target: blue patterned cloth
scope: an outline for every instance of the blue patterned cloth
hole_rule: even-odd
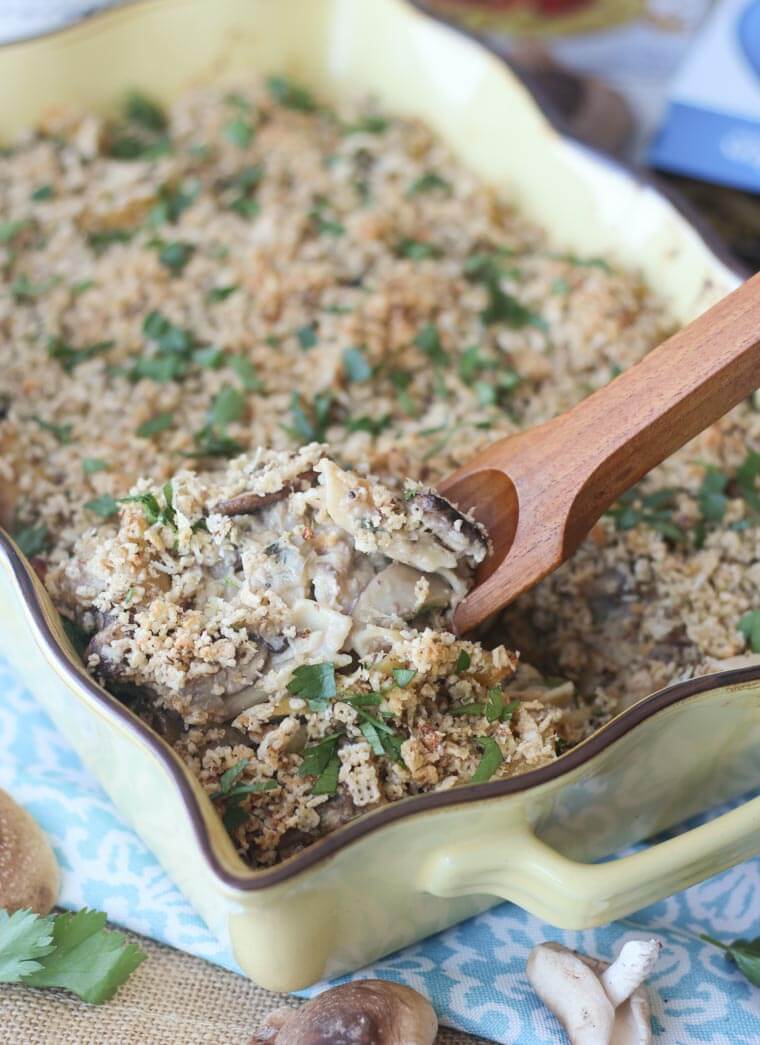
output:
[[[658,1045],[756,1045],[760,1040],[760,988],[752,987],[716,949],[697,939],[701,931],[726,940],[760,935],[760,858],[644,910],[631,919],[588,932],[561,932],[507,903],[362,970],[356,977],[376,976],[406,983],[430,997],[444,1024],[511,1045],[538,1045],[563,1041],[560,1027],[531,991],[524,974],[526,957],[533,944],[552,938],[598,958],[611,959],[627,938],[657,936],[665,946],[652,980],[655,1039]],[[106,911],[111,921],[236,971],[234,960],[211,935],[61,737],[6,662],[0,659],[0,785],[30,811],[50,836],[63,872],[62,905],[72,907],[87,905]]]

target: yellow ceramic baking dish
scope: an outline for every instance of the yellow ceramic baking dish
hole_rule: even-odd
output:
[[[614,861],[602,858],[726,799],[745,794],[760,783],[760,666],[684,682],[643,699],[555,763],[517,778],[411,798],[365,815],[273,869],[252,871],[241,862],[209,800],[166,744],[88,676],[70,648],[42,587],[8,536],[0,532],[0,645],[85,762],[215,933],[229,944],[245,973],[271,989],[293,989],[353,968],[480,911],[500,898],[510,899],[557,926],[583,928],[617,918],[760,852],[760,797],[676,837]],[[167,99],[197,81],[233,79],[276,71],[296,76],[328,98],[373,93],[388,110],[419,115],[436,129],[467,164],[514,199],[564,249],[609,255],[642,272],[669,300],[675,319],[687,320],[733,287],[738,279],[671,204],[652,187],[555,132],[505,66],[482,46],[398,0],[153,0],[110,11],[71,29],[0,50],[0,135],[7,139],[63,102],[107,111],[133,86]]]

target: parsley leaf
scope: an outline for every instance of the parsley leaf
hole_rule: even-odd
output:
[[[105,930],[106,914],[98,911],[84,909],[77,912],[67,912],[57,915],[52,921],[53,950],[40,958],[40,968],[23,977],[24,984],[37,987],[63,987],[73,992],[86,1002],[99,1004],[108,1000],[147,956],[136,944],[126,942],[122,933]]]
[[[62,445],[67,445],[71,443],[72,427],[72,423],[58,424],[48,421],[36,415],[32,415],[29,419],[34,421],[41,429],[50,433]]]
[[[451,184],[435,172],[429,171],[419,177],[412,183],[407,191],[407,196],[411,197],[420,193],[424,193],[439,189],[447,192],[451,191]]]
[[[141,438],[149,438],[166,430],[172,427],[174,423],[174,418],[172,412],[162,412],[141,423],[136,430],[137,436]]]
[[[310,710],[315,711],[326,710],[330,700],[337,695],[334,663],[327,662],[308,665],[300,665],[295,669],[287,686],[288,691],[294,695],[307,700]]]
[[[404,688],[409,685],[417,673],[415,669],[393,668],[392,674],[397,686]]]
[[[344,733],[335,733],[324,738],[316,744],[308,746],[304,749],[302,762],[298,769],[298,776],[313,776],[317,777],[312,789],[312,795],[333,794],[337,791],[340,766],[340,760],[337,751],[338,744]]]
[[[49,545],[49,533],[45,525],[30,525],[19,529],[13,532],[12,536],[22,553],[29,558],[39,555],[46,551]]]
[[[302,398],[297,392],[292,393],[290,408],[292,421],[292,426],[283,426],[292,437],[305,443],[316,442],[323,442],[330,422],[330,415],[333,401],[331,392],[318,393],[314,398],[310,409],[306,407]]]
[[[148,492],[144,492],[138,494],[130,495],[120,498],[118,503],[136,503],[142,506],[144,516],[149,525],[154,525],[161,519],[161,509],[155,494]]]
[[[32,192],[30,198],[34,201],[41,201],[48,200],[54,197],[55,193],[53,186],[50,184],[42,184]]]
[[[59,337],[51,337],[48,341],[47,351],[50,358],[55,359],[60,363],[65,372],[70,373],[79,365],[107,351],[113,347],[115,342],[111,340],[102,341],[80,348],[74,348]]]
[[[268,78],[266,84],[269,93],[272,100],[283,107],[304,112],[313,112],[317,107],[316,102],[308,89],[285,77],[273,75]]]
[[[109,466],[107,462],[99,458],[86,457],[82,459],[82,469],[85,475],[90,475],[103,470],[108,470]]]
[[[300,348],[305,351],[315,346],[318,341],[315,324],[311,323],[301,327],[296,331],[296,335]]]
[[[109,246],[115,243],[124,243],[129,242],[134,234],[133,230],[121,229],[103,229],[105,230],[94,231],[88,234],[87,239],[88,244],[96,254],[100,254]]]
[[[368,380],[372,377],[373,371],[372,367],[366,358],[363,347],[355,346],[344,349],[342,357],[347,379],[351,383],[361,383]]]
[[[249,763],[249,759],[243,758],[223,773],[219,779],[219,789],[210,796],[212,800],[222,800],[226,803],[222,819],[227,830],[231,835],[247,818],[247,813],[241,807],[240,802],[246,795],[260,793],[279,788],[278,782],[273,779],[266,779],[243,784],[236,783]]]
[[[166,268],[176,275],[180,274],[190,260],[195,250],[195,245],[177,240],[166,243],[157,240],[157,246],[159,250],[159,262]]]
[[[16,983],[42,967],[39,959],[51,953],[54,948],[52,932],[53,917],[42,917],[29,910],[22,909],[10,914],[4,909],[0,909],[0,983]]]
[[[738,623],[738,629],[745,638],[753,652],[760,653],[760,610],[753,610],[742,616]]]
[[[225,300],[239,289],[239,284],[230,284],[232,285],[221,286],[212,288],[207,294],[207,301],[210,303],[217,303]]]
[[[441,249],[435,244],[410,238],[403,238],[396,246],[395,251],[397,255],[408,258],[412,260],[423,260],[440,257]]]
[[[449,356],[442,346],[438,330],[435,324],[427,323],[420,330],[414,339],[414,344],[429,357],[432,362],[437,365],[444,366],[448,364],[449,360]]]
[[[226,384],[219,391],[213,401],[208,416],[209,422],[215,430],[222,430],[230,423],[241,420],[245,412],[245,398],[239,390]]]
[[[470,781],[472,783],[481,783],[489,780],[499,768],[503,761],[503,755],[496,741],[489,737],[480,737],[476,740],[482,749],[482,756],[478,766]]]
[[[253,140],[256,132],[253,123],[241,114],[239,114],[232,119],[224,128],[224,134],[228,141],[233,144],[242,149],[248,148]]]
[[[390,426],[392,419],[390,414],[386,414],[378,418],[372,418],[366,415],[356,418],[349,418],[346,422],[346,428],[351,432],[355,432],[364,431],[376,436]]]
[[[114,499],[112,495],[105,493],[84,503],[84,508],[100,516],[101,518],[106,519],[115,514],[118,510],[118,501]]]
[[[326,201],[318,201],[309,213],[309,217],[318,235],[327,235],[335,237],[342,236],[345,232],[345,226],[335,219],[325,217],[323,211],[328,205]]]
[[[158,189],[157,201],[149,213],[147,220],[149,225],[155,228],[167,222],[176,223],[183,212],[190,207],[197,197],[200,190],[200,182],[194,179],[189,179],[176,186],[165,184]]]
[[[233,371],[239,379],[246,390],[250,392],[263,391],[263,384],[257,374],[253,365],[248,358],[240,356],[232,356],[227,359],[227,364]]]
[[[463,649],[459,652],[455,666],[455,672],[460,673],[469,669],[471,665],[471,655],[465,650]]]

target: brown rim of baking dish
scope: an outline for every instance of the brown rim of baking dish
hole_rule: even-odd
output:
[[[760,680],[760,665],[729,670],[676,683],[644,698],[621,713],[586,740],[549,764],[504,780],[464,786],[441,792],[429,792],[400,800],[356,818],[271,868],[244,868],[239,872],[231,872],[221,861],[212,842],[198,798],[190,781],[190,772],[170,746],[138,716],[94,680],[82,664],[71,657],[54,634],[32,578],[32,568],[0,526],[0,551],[5,557],[41,642],[61,676],[80,689],[143,741],[165,767],[180,793],[200,849],[215,876],[230,888],[252,891],[279,884],[297,875],[382,826],[421,813],[510,795],[559,779],[595,757],[648,718],[677,703],[707,691]],[[596,160],[667,198],[695,229],[716,258],[743,280],[748,275],[720,238],[673,189],[648,172],[613,157],[571,136],[548,99],[519,70],[511,69],[518,79],[525,85],[554,129],[574,146],[592,155]],[[129,4],[107,9],[63,27],[17,41],[21,43],[60,35],[132,7],[147,6],[149,0],[131,0]],[[415,0],[406,0],[411,11],[419,17],[439,21],[468,36],[511,67],[508,61],[493,45],[476,34],[418,7]]]
[[[61,676],[73,687],[81,688],[106,711],[140,738],[166,768],[179,792],[189,816],[196,839],[209,866],[220,881],[231,888],[253,891],[281,883],[295,876],[384,825],[416,814],[515,794],[560,778],[586,763],[649,718],[667,708],[709,690],[760,681],[760,665],[733,669],[676,683],[648,696],[619,714],[584,741],[549,764],[504,780],[467,785],[440,792],[429,792],[399,800],[360,816],[319,839],[303,850],[270,868],[248,868],[236,874],[225,867],[215,852],[197,796],[189,780],[190,771],[166,742],[137,715],[101,686],[90,676],[81,662],[77,663],[63,647],[53,632],[35,587],[32,568],[17,550],[4,530],[0,527],[0,551],[6,559],[37,633],[37,637]]]

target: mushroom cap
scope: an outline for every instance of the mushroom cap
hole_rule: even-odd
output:
[[[270,1014],[265,1025],[252,1040],[250,1045],[269,1043],[273,1045],[433,1045],[438,1029],[438,1020],[430,1003],[418,992],[406,986],[387,981],[369,979],[347,983],[324,992],[297,1009],[280,1009]]]
[[[0,789],[0,907],[12,912],[19,909],[30,909],[41,915],[47,914],[53,906],[58,896],[60,881],[59,870],[51,847],[46,837],[34,819],[4,791]]]
[[[615,1021],[615,1012],[596,974],[580,955],[562,946],[554,943],[545,943],[534,947],[529,956],[526,968],[528,980],[540,998],[564,1026],[572,1045],[610,1045]]]

